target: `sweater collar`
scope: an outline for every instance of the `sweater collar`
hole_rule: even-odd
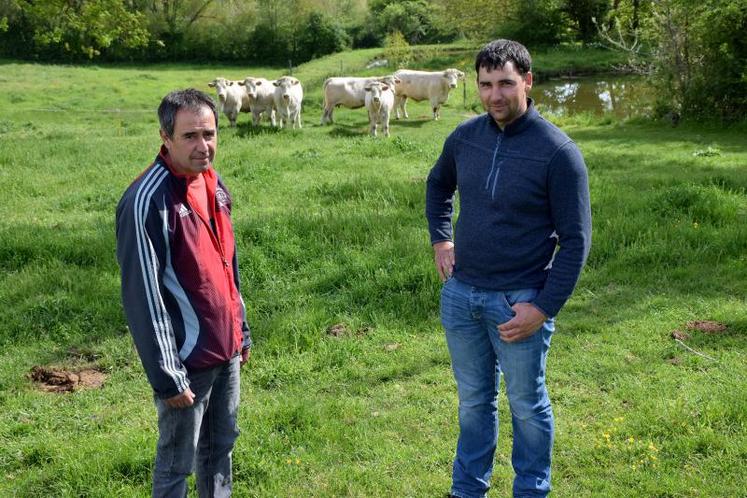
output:
[[[527,109],[525,113],[509,124],[502,130],[501,129],[489,113],[486,113],[487,118],[499,133],[504,133],[506,137],[516,135],[527,129],[535,120],[539,118],[539,114],[535,108],[533,99],[527,97]]]

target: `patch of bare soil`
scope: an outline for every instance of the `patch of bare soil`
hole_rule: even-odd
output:
[[[331,326],[327,328],[327,334],[334,337],[341,337],[348,334],[348,330],[345,324],[341,323],[331,325]]]
[[[57,368],[38,366],[34,366],[29,374],[29,378],[36,383],[38,388],[43,391],[50,392],[71,392],[83,389],[90,389],[102,387],[107,376],[104,373],[94,369],[84,369],[73,371]]]
[[[698,320],[694,321],[686,322],[686,328],[691,330],[695,330],[709,334],[719,334],[723,333],[727,331],[727,326],[724,324],[719,322],[708,320]]]
[[[690,335],[686,333],[679,330],[673,330],[671,334],[672,338],[677,339],[683,341],[690,339]]]
[[[345,323],[340,323],[329,326],[325,332],[330,336],[339,338],[346,336],[353,335],[361,337],[366,335],[372,331],[372,327],[368,325],[365,325],[358,329],[353,332]]]

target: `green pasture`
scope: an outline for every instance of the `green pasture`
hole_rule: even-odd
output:
[[[477,108],[470,54],[431,48],[420,66],[468,69],[466,97],[460,87],[451,96],[439,121],[430,121],[428,103],[409,103],[410,120],[392,123],[392,138],[370,139],[364,110],[336,110],[336,125],[321,127],[321,82],[330,75],[382,73],[363,69],[378,50],[342,53],[293,69],[307,91],[302,130],[273,130],[265,123],[254,129],[244,114],[234,130],[222,122],[216,166],[232,192],[243,289],[255,343],[250,364],[242,372],[241,434],[234,455],[236,497],[442,497],[448,490],[457,426],[456,393],[438,314],[439,289],[423,214],[425,178],[448,133]],[[574,295],[559,316],[549,361],[548,379],[557,422],[553,469],[555,497],[743,497],[747,486],[747,147],[744,127],[727,129],[686,123],[677,128],[645,120],[623,122],[582,114],[558,122],[581,147],[589,168],[594,226],[592,254]],[[126,186],[153,160],[159,145],[155,108],[167,91],[192,85],[207,91],[213,77],[279,76],[283,69],[212,65],[106,66],[43,65],[5,61],[0,64],[0,373],[0,496],[43,497],[148,496],[156,433],[152,396],[121,313],[114,236],[114,208]],[[94,366],[108,375],[104,387],[64,394],[40,392],[28,376],[37,365],[76,369]],[[500,397],[501,433],[493,480],[494,496],[511,496],[510,417],[504,396]],[[597,61],[588,70],[614,67],[613,57],[576,52],[536,54],[536,71],[558,74],[580,60]],[[718,334],[686,329],[687,322],[714,319],[727,327]],[[689,334],[680,344],[671,337],[674,329]]]

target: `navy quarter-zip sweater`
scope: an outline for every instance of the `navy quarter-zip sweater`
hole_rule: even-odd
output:
[[[459,125],[446,140],[441,154],[427,178],[426,211],[432,244],[452,239],[452,219],[454,212],[454,192],[459,191],[460,212],[456,224],[454,277],[470,285],[493,290],[541,289],[533,304],[551,318],[557,314],[573,291],[590,248],[591,238],[591,218],[587,171],[580,151],[564,132],[541,117],[530,100],[527,112],[501,130],[489,114],[482,114]]]

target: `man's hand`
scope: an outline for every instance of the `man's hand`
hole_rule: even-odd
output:
[[[511,320],[502,324],[497,326],[500,336],[500,338],[506,342],[515,342],[526,338],[534,334],[548,318],[540,310],[530,303],[517,303],[511,307],[516,314]]]
[[[173,397],[166,399],[165,402],[169,407],[174,408],[184,408],[192,406],[194,402],[195,396],[189,387],[185,391]]]
[[[251,348],[247,347],[242,349],[241,354],[240,366],[244,366],[248,361],[251,355]]]
[[[433,244],[434,254],[434,260],[437,271],[442,281],[446,281],[452,274],[455,262],[454,249],[454,243],[451,241],[442,241]]]

